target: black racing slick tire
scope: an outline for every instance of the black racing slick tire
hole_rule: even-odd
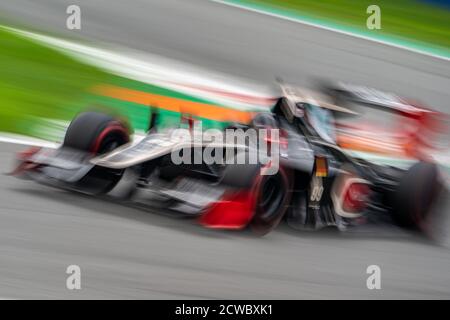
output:
[[[259,174],[254,181],[253,190],[256,198],[256,202],[254,215],[249,225],[254,232],[260,235],[266,234],[276,227],[283,218],[291,201],[293,180],[290,170],[280,166],[274,174],[268,174],[268,164],[259,171]],[[257,130],[264,129],[271,130],[279,127],[276,119],[272,113],[258,113],[252,120],[251,127]]]
[[[439,180],[439,174],[437,166],[435,164],[423,162],[418,162],[407,171],[400,182],[395,199],[393,215],[396,220],[401,226],[424,232],[427,230],[427,219],[432,209],[434,202],[441,190],[441,184]]]
[[[228,166],[225,170],[221,183],[233,188],[243,190],[249,190],[255,199],[255,204],[253,216],[249,223],[249,227],[258,235],[265,235],[277,226],[282,219],[285,213],[291,199],[292,179],[285,168],[280,168],[274,175],[265,175],[261,173],[266,169],[258,164],[234,164]]]
[[[130,141],[129,130],[125,124],[111,116],[106,114],[95,112],[83,112],[73,119],[66,132],[62,147],[74,149],[98,155],[111,151],[118,147],[127,143]],[[101,194],[109,192],[118,182],[122,176],[123,170],[105,168],[96,166],[80,180],[76,184],[76,188],[88,193],[97,194]]]
[[[256,233],[260,235],[266,234],[276,227],[284,217],[291,200],[292,180],[286,169],[280,167],[276,173],[272,175],[258,175],[254,183],[254,187],[256,199],[256,203],[254,215],[250,223],[250,228]]]
[[[100,154],[111,150],[128,142],[130,139],[127,126],[111,116],[106,114],[95,112],[83,112],[73,119],[68,128],[64,139],[63,146],[87,152],[91,152],[95,154]]]

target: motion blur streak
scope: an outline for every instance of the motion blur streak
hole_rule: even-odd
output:
[[[17,180],[7,176],[0,176],[0,296],[15,298],[210,298],[232,299],[317,298],[406,298],[448,298],[450,294],[450,252],[447,247],[435,247],[421,238],[394,230],[366,230],[356,235],[341,235],[331,230],[317,233],[297,232],[282,226],[263,239],[244,233],[229,233],[206,230],[188,222],[169,218],[161,211],[156,215],[119,205],[110,200],[87,197]],[[82,9],[83,22],[81,31],[65,30],[65,10],[72,0],[11,1],[0,0],[0,14],[4,20],[61,36],[99,42],[108,42],[113,49],[117,45],[186,62],[209,70],[270,84],[277,75],[298,85],[310,85],[311,78],[324,75],[332,79],[364,84],[423,101],[432,108],[449,113],[450,63],[437,59],[335,33],[200,0],[77,1]],[[80,265],[82,272],[82,291],[68,291],[65,286],[65,269],[72,264]],[[10,171],[12,156],[24,147],[0,142],[0,172]],[[380,265],[382,272],[382,290],[366,289],[366,267],[373,264]],[[441,200],[446,209],[450,203],[446,194]],[[448,225],[443,223],[439,226],[448,231]],[[2,103],[1,108],[10,108]]]
[[[450,86],[450,63],[429,57],[310,27],[202,0],[185,1],[169,0],[163,1],[151,0],[128,2],[112,0],[106,5],[85,0],[77,1],[83,9],[83,24],[81,30],[74,32],[65,28],[65,17],[60,17],[71,1],[46,0],[35,2],[19,0],[0,2],[1,15],[22,24],[74,38],[109,42],[132,49],[136,49],[193,64],[208,69],[267,83],[273,82],[275,76],[282,75],[285,81],[307,86],[311,79],[325,74],[331,79],[363,84],[423,101],[435,109],[445,111],[450,97],[448,90]]]
[[[93,91],[102,95],[125,101],[133,102],[145,105],[158,105],[160,108],[176,112],[183,112],[213,120],[222,121],[234,121],[244,123],[248,123],[252,117],[252,113],[238,110],[234,110],[217,106],[200,103],[185,101],[178,99],[127,89],[109,86],[100,86],[93,88]]]

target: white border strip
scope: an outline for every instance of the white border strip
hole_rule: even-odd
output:
[[[25,135],[15,134],[4,132],[0,132],[0,143],[6,143],[20,145],[31,146],[56,149],[62,144],[59,143],[31,137]],[[132,137],[133,144],[140,142],[146,135],[145,133],[141,132],[136,132]]]
[[[14,134],[1,132],[0,135],[0,142],[6,143],[23,145],[40,147],[51,148],[57,148],[60,144],[40,139],[30,137],[23,135]]]
[[[306,21],[298,18],[294,18],[264,10],[258,9],[243,5],[222,0],[209,0],[209,1],[224,5],[241,9],[285,20],[322,29],[365,40],[401,49],[446,61],[450,61],[450,58],[436,54],[402,45],[396,44],[395,43],[381,40],[358,34],[326,26],[319,24]]]
[[[266,86],[255,83],[250,83],[244,79],[234,77],[200,68],[180,61],[173,60],[157,55],[117,47],[114,52],[105,48],[95,47],[76,42],[0,25],[4,29],[53,48],[82,62],[101,68],[114,74],[145,83],[163,87],[167,89],[198,97],[234,107],[236,109],[247,111],[260,110],[265,110],[273,104],[271,99],[277,98],[271,94]],[[239,101],[239,95],[249,96],[249,101]],[[267,100],[266,105],[262,101]]]

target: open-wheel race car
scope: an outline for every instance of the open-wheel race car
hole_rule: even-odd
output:
[[[333,225],[342,230],[368,224],[383,225],[388,224],[421,231],[430,235],[428,222],[438,196],[445,188],[436,165],[430,161],[419,160],[407,168],[382,165],[351,156],[337,144],[333,114],[355,114],[353,110],[325,101],[321,95],[294,87],[282,86],[283,93],[271,111],[256,114],[251,123],[231,125],[226,131],[245,138],[238,141],[223,139],[193,139],[191,134],[196,128],[191,122],[189,128],[181,131],[177,128],[158,131],[154,124],[156,114],[152,117],[147,135],[140,141],[132,142],[127,125],[112,116],[95,112],[83,112],[73,120],[67,130],[64,141],[58,149],[30,149],[18,155],[19,163],[13,173],[17,176],[29,178],[41,183],[95,195],[108,193],[126,181],[126,186],[119,196],[125,201],[135,201],[144,197],[146,205],[195,217],[205,227],[225,229],[242,229],[249,226],[258,233],[265,234],[276,226],[284,217],[293,228],[314,230]],[[256,143],[247,143],[252,133],[256,135]],[[209,160],[205,160],[205,153],[211,156]]]

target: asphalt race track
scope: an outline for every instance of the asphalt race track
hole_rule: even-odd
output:
[[[222,232],[203,229],[190,220],[176,218],[118,204],[108,199],[97,199],[54,189],[0,175],[0,298],[217,298],[221,299],[336,298],[450,298],[450,251],[448,247],[436,246],[420,238],[393,230],[347,235],[330,230],[316,233],[297,232],[284,226],[263,238],[257,238],[249,232]],[[205,1],[132,1],[75,1],[50,1],[0,0],[0,15],[18,23],[72,37],[106,41],[192,63],[207,68],[270,84],[277,75],[299,84],[307,84],[312,77],[322,74],[328,77],[376,86],[426,101],[433,107],[448,111],[450,80],[450,63],[410,52]],[[76,2],[82,6],[82,30],[78,32],[65,30],[65,7]],[[0,143],[0,173],[11,169],[13,156],[22,146]],[[74,264],[81,266],[82,290],[66,290],[66,267]],[[366,286],[366,267],[374,264],[380,266],[382,273],[381,290],[368,290]]]
[[[259,238],[248,232],[223,232],[204,229],[190,220],[177,218],[128,207],[110,201],[54,189],[2,175],[0,181],[0,297],[5,298],[192,298],[217,298],[221,299],[242,298],[268,299],[315,298],[445,298],[450,296],[450,252],[448,248],[435,246],[420,238],[391,230],[378,233],[343,235],[333,230],[316,233],[294,231],[285,226],[263,238]],[[366,268],[373,264],[380,266],[382,273],[381,290],[368,290],[366,286]],[[82,287],[80,291],[66,289],[66,267],[74,264],[80,266]],[[0,143],[1,173],[10,170],[12,153],[24,147]]]

